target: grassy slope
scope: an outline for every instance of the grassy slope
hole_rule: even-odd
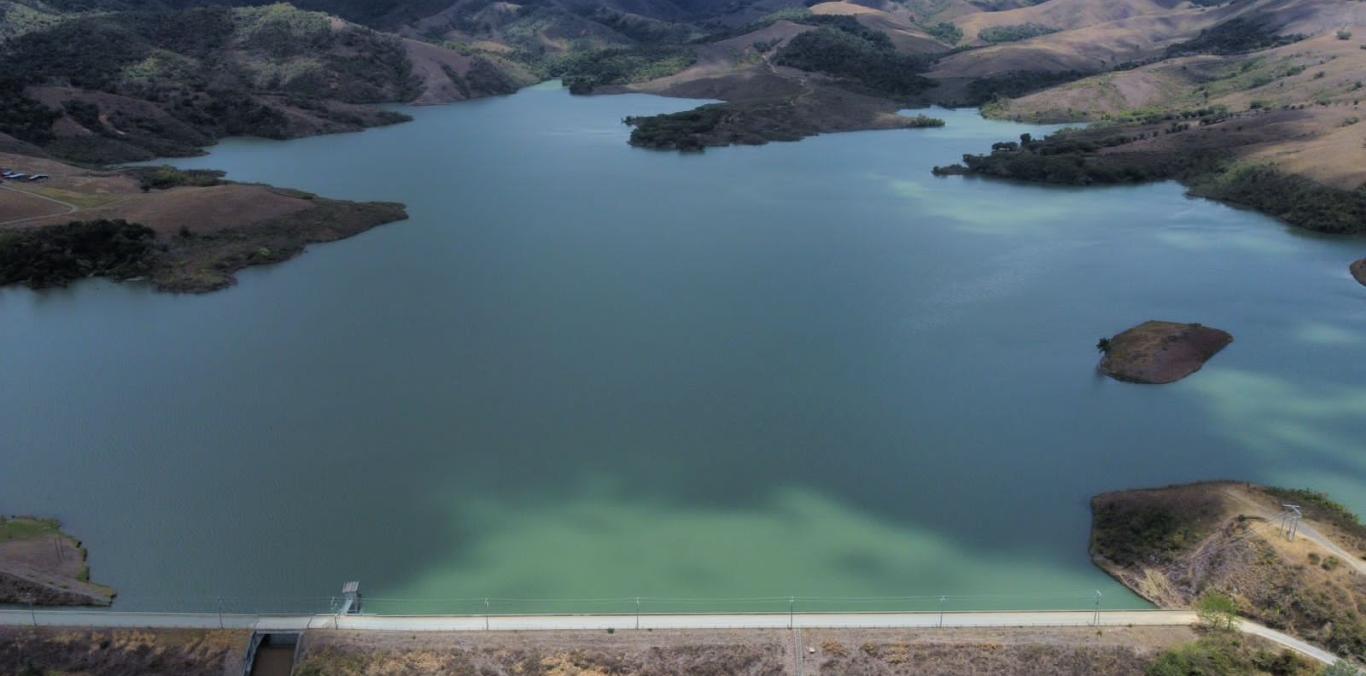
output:
[[[34,603],[40,605],[108,605],[113,597],[112,589],[90,583],[85,550],[79,541],[62,531],[58,520],[24,516],[0,517],[0,603]]]
[[[1233,596],[1243,615],[1322,645],[1344,656],[1366,656],[1366,582],[1350,565],[1303,536],[1290,543],[1279,532],[1275,517],[1287,492],[1242,484],[1207,483],[1165,488],[1102,494],[1093,499],[1092,560],[1127,586],[1157,604],[1168,607],[1189,607],[1204,592],[1214,590]],[[1294,499],[1311,506],[1304,520],[1346,548],[1366,556],[1366,527],[1326,499],[1298,494]]]

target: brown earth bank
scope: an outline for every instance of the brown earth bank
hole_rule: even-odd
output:
[[[81,542],[61,531],[61,524],[55,520],[24,516],[0,517],[0,604],[44,606],[109,606],[114,598],[114,590],[90,582],[86,551]]]
[[[1361,259],[1352,263],[1349,268],[1352,275],[1360,284],[1366,286],[1366,259]]]
[[[492,676],[731,675],[970,675],[974,673],[1011,673],[1015,675],[1166,675],[1178,673],[1245,673],[1249,675],[1303,676],[1318,675],[1311,663],[1253,636],[1219,635],[1183,627],[948,628],[944,630],[722,630],[589,632],[576,631],[478,632],[306,631],[294,670],[296,676],[419,675]],[[250,632],[201,630],[99,630],[0,627],[0,672],[39,676],[240,675]],[[1192,657],[1234,669],[1222,672],[1186,672]]]
[[[1102,373],[1121,381],[1148,384],[1166,384],[1180,380],[1200,370],[1204,363],[1233,341],[1233,337],[1226,332],[1201,325],[1158,321],[1148,321],[1100,342],[1104,353],[1098,367]]]
[[[722,630],[586,632],[578,631],[498,632],[415,632],[311,630],[304,633],[293,673],[299,676],[419,675],[492,676],[574,676],[699,674],[706,676],[810,674],[830,675],[993,674],[1157,675],[1234,673],[1306,676],[1319,673],[1313,664],[1257,637],[1215,633],[1188,627],[1117,627],[1101,629],[1077,628],[964,628],[901,630]],[[241,674],[250,633],[230,630],[110,630],[0,627],[0,671],[39,676],[177,674],[200,675]],[[1192,664],[1225,666],[1224,671],[1191,671]]]
[[[240,676],[244,668],[243,662],[250,638],[248,631],[144,629],[116,630],[2,627],[0,631],[0,673],[22,676]]]
[[[983,673],[1042,674],[1140,674],[1166,650],[1196,640],[1196,633],[1185,627],[1156,628],[1070,629],[826,630],[735,630],[583,632],[523,632],[413,634],[319,631],[306,633],[297,675],[424,674],[531,674],[589,676],[607,674],[682,674],[747,675],[813,674],[960,674]]]
[[[1366,529],[1352,513],[1320,493],[1227,482],[1214,482],[1107,493],[1092,498],[1091,557],[1096,564],[1127,587],[1161,607],[1186,608],[1213,593],[1230,597],[1239,614],[1329,649],[1342,657],[1366,661]],[[1281,518],[1284,503],[1298,505],[1304,514],[1294,541],[1287,537]]]
[[[407,218],[403,206],[391,203],[361,203],[327,199],[308,193],[262,185],[226,182],[215,172],[184,172],[166,167],[107,171],[89,170],[49,160],[0,153],[0,165],[28,173],[47,172],[52,178],[42,183],[10,183],[0,193],[0,213],[16,213],[20,218],[0,222],[0,283],[22,283],[34,288],[63,285],[88,276],[150,280],[159,290],[191,293],[217,290],[234,284],[234,272],[249,266],[280,262],[301,254],[307,245],[346,238],[382,224]],[[58,213],[26,215],[23,210],[40,201]]]

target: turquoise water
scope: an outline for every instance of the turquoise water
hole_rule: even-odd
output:
[[[972,111],[940,111],[947,128],[828,135],[795,143],[682,155],[629,148],[622,116],[686,109],[694,102],[639,96],[578,98],[544,86],[505,98],[413,111],[414,123],[356,134],[287,141],[232,140],[178,166],[225,168],[234,179],[299,187],[332,197],[405,201],[412,217],[276,266],[241,272],[238,287],[206,296],[172,296],[98,281],[47,292],[0,290],[0,511],[57,515],[90,547],[93,578],[120,589],[119,608],[247,608],[318,607],[347,580],[360,579],[374,610],[468,612],[538,610],[631,610],[638,595],[646,609],[780,609],[799,595],[798,610],[932,608],[947,594],[951,608],[1091,607],[1098,589],[1107,608],[1144,606],[1088,563],[1088,497],[1103,490],[1226,477],[1325,490],[1361,512],[1366,506],[1366,296],[1345,271],[1366,242],[1306,235],[1255,214],[1185,197],[1177,184],[1066,190],[930,175],[929,168],[1036,127],[980,120]],[[1197,375],[1165,388],[1118,384],[1095,376],[1095,340],[1149,318],[1201,322],[1231,331],[1238,340]]]

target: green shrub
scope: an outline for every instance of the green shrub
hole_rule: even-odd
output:
[[[714,130],[728,112],[726,104],[711,104],[687,111],[643,117],[629,117],[622,120],[633,127],[629,141],[632,145],[649,148],[700,151],[706,146],[702,136]]]
[[[61,114],[24,95],[22,83],[15,79],[0,79],[0,132],[34,144],[45,144],[54,138],[52,124],[61,117]]]
[[[118,220],[100,220],[12,231],[0,234],[0,284],[22,283],[32,288],[63,286],[72,281],[86,277],[103,276],[124,279],[143,275],[150,271],[154,251],[152,245],[155,233],[147,227]]]
[[[1202,53],[1217,54],[1236,54],[1260,50],[1291,43],[1303,39],[1303,35],[1281,36],[1266,23],[1255,20],[1238,17],[1204,30],[1196,37],[1190,40],[1170,46],[1165,52],[1168,57]]]
[[[1208,590],[1199,597],[1196,603],[1196,610],[1201,620],[1205,625],[1214,629],[1228,631],[1235,628],[1238,620],[1237,614],[1238,610],[1237,605],[1233,598],[1215,590]]]
[[[586,94],[600,86],[624,84],[649,80],[673,74],[691,66],[697,59],[691,49],[672,47],[635,47],[602,49],[575,53],[551,67],[551,74],[559,76],[573,94]]]
[[[225,172],[214,170],[183,170],[168,166],[158,167],[138,167],[130,170],[133,175],[139,179],[140,187],[145,191],[154,189],[161,190],[185,186],[204,187],[217,185],[221,183]]]
[[[964,35],[961,29],[949,22],[942,22],[926,27],[927,32],[934,37],[950,45],[955,45],[963,39]]]
[[[1023,24],[988,27],[979,32],[978,37],[985,42],[993,44],[1025,40],[1036,37],[1053,33],[1057,30],[1037,23],[1025,23]]]
[[[885,35],[876,40],[865,35],[835,28],[822,27],[794,37],[776,54],[775,63],[808,71],[825,73],[843,79],[880,95],[897,96],[913,95],[933,86],[933,82],[919,74],[928,66],[922,58],[900,54],[894,50]]]

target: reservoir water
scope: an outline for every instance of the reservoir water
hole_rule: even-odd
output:
[[[1186,197],[1178,184],[1068,190],[930,175],[930,167],[1040,128],[982,120],[972,111],[938,111],[946,128],[828,135],[794,143],[681,155],[629,148],[621,117],[685,109],[695,102],[641,96],[575,97],[544,86],[504,98],[410,111],[415,122],[368,132],[283,142],[233,139],[177,166],[223,168],[232,179],[297,187],[332,197],[406,202],[411,218],[240,276],[236,288],[203,296],[160,295],[140,286],[90,282],[57,291],[0,290],[0,512],[56,515],[90,548],[93,579],[118,588],[120,609],[323,608],[345,580],[360,580],[373,611],[473,612],[527,610],[622,610],[638,595],[648,609],[786,609],[789,595],[804,609],[936,607],[940,594],[954,607],[1091,607],[1099,590],[1106,608],[1145,606],[1088,563],[1088,497],[1102,491],[1219,477],[1319,489],[1366,513],[1366,290],[1349,279],[1347,263],[1366,254],[1364,240],[1313,236],[1252,213]],[[1233,332],[1237,341],[1191,379],[1161,388],[1117,383],[1095,376],[1096,341],[1146,319],[1198,321]]]

